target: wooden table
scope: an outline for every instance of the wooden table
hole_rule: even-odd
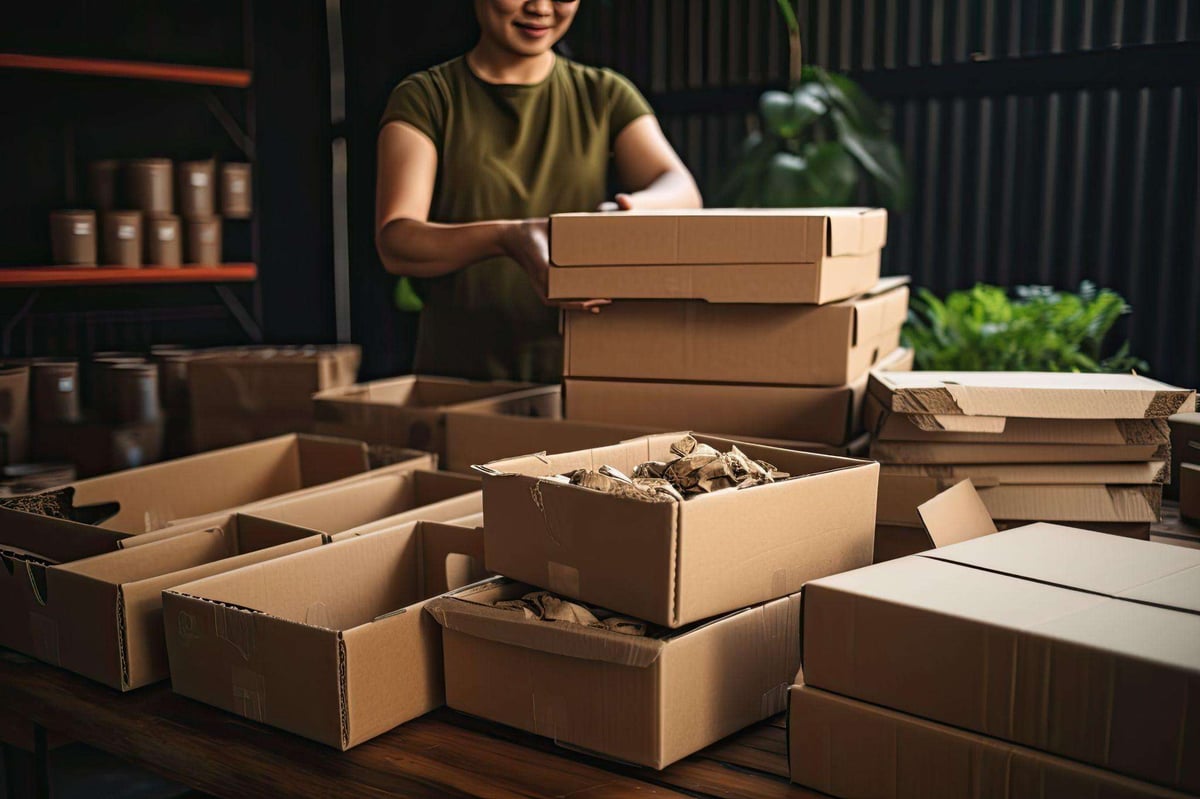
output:
[[[662,771],[617,764],[564,750],[543,738],[441,709],[344,753],[172,694],[166,683],[123,694],[7,650],[0,650],[0,708],[33,723],[38,729],[74,739],[113,754],[196,790],[221,797],[276,796],[315,797],[570,797],[574,799],[608,799],[612,797],[719,797],[753,799],[812,799],[820,795],[788,783],[784,719],[780,716],[744,731]]]

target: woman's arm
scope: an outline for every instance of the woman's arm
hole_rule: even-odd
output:
[[[693,177],[666,139],[656,118],[652,115],[643,115],[627,125],[618,135],[614,143],[614,156],[618,177],[623,185],[633,190],[629,193],[618,194],[612,206],[601,206],[605,210],[626,210],[648,208],[702,208],[702,199]]]

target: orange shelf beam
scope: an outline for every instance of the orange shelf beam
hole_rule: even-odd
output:
[[[33,288],[63,286],[211,283],[252,282],[257,279],[257,266],[252,263],[230,263],[217,266],[195,266],[173,267],[147,266],[139,268],[39,266],[31,267],[0,267],[0,288]]]
[[[249,70],[146,62],[85,58],[44,56],[9,53],[0,53],[0,68],[5,68],[156,81],[195,84],[224,87],[245,88],[251,84],[252,74]]]

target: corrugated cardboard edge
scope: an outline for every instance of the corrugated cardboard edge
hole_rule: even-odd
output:
[[[339,717],[341,748],[344,751],[350,748],[349,691],[348,684],[347,653],[346,643],[342,631],[338,629],[336,637],[338,650],[337,657],[337,665]]]

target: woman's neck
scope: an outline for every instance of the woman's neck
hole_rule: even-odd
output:
[[[555,65],[556,57],[552,50],[535,56],[525,56],[497,46],[485,39],[481,39],[477,45],[466,55],[468,65],[477,76],[486,82],[497,84],[537,84],[548,76]]]

